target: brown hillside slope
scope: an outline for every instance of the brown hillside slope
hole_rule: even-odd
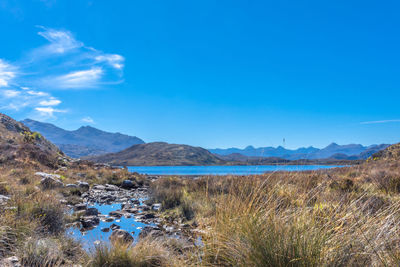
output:
[[[4,164],[17,165],[22,163],[36,165],[43,165],[49,167],[55,167],[58,163],[58,158],[64,154],[54,145],[39,134],[31,131],[28,127],[4,114],[0,113],[0,163]]]
[[[90,157],[87,159],[102,163],[110,163],[115,165],[142,166],[170,166],[174,165],[178,166],[189,165],[212,165],[225,164],[224,160],[220,159],[205,149],[198,147],[194,147],[186,145],[174,144],[170,144],[163,142],[155,142],[153,143],[141,144],[133,146],[120,152],[103,155],[95,157]]]
[[[399,161],[400,159],[400,143],[389,146],[388,148],[387,148],[381,151],[374,154],[373,154],[372,158],[378,160],[392,160]]]

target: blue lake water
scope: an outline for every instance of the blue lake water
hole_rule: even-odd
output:
[[[142,174],[157,175],[227,175],[231,174],[236,175],[243,175],[260,174],[268,172],[285,171],[302,171],[313,170],[326,169],[338,167],[345,167],[338,165],[242,165],[240,166],[132,166],[128,167],[129,171],[133,172],[137,172]]]

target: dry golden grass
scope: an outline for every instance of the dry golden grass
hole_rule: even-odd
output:
[[[200,249],[197,265],[206,266],[392,266],[400,264],[400,190],[399,186],[400,176],[400,164],[396,161],[378,160],[354,167],[312,172],[283,172],[254,176],[205,177],[197,180],[170,178],[158,181],[152,186],[153,194],[158,201],[166,201],[174,204],[174,208],[180,208],[186,199],[190,199],[195,212],[195,219],[199,224],[203,245]]]

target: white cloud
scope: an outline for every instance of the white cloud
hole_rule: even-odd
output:
[[[380,124],[387,123],[400,122],[400,119],[394,119],[390,120],[386,120],[374,121],[370,121],[362,122],[359,124]]]
[[[53,98],[52,99],[40,101],[39,104],[42,106],[56,106],[60,104],[61,102],[60,100]]]
[[[1,59],[0,60],[0,87],[5,87],[9,86],[9,82],[13,79],[15,78],[16,74],[15,70],[16,68],[8,63]]]
[[[94,122],[94,121],[91,117],[87,116],[89,117],[82,118],[82,120],[81,121],[86,123],[90,123],[93,124]]]
[[[63,110],[55,109],[51,107],[36,107],[35,110],[40,113],[39,114],[45,118],[52,118],[54,117],[54,113],[63,113],[67,111]]]
[[[68,89],[71,88],[88,88],[95,87],[98,83],[101,77],[102,77],[103,71],[101,68],[92,68],[92,69],[76,71],[57,77],[51,82],[56,85],[60,88]]]
[[[34,96],[46,96],[50,95],[48,93],[39,91],[30,90],[26,92],[28,94]]]
[[[116,54],[103,54],[105,55],[100,55],[95,57],[95,60],[99,62],[106,62],[114,68],[120,70],[124,67],[123,63],[125,58],[120,55]]]
[[[2,90],[1,92],[4,97],[8,98],[12,98],[17,97],[20,93],[19,91],[13,90]]]
[[[37,33],[43,37],[51,43],[41,48],[45,51],[49,53],[60,54],[79,48],[83,46],[83,43],[76,40],[73,36],[69,31],[57,30],[39,26],[44,30]]]
[[[12,89],[0,89],[0,105],[0,109],[11,110],[18,111],[28,107],[33,108],[43,104],[47,104],[45,106],[57,105],[61,103],[61,101],[53,97],[49,94],[44,92],[32,90],[28,90],[21,88],[15,87]]]

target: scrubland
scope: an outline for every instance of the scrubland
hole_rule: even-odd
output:
[[[357,166],[309,172],[280,172],[251,176],[206,176],[198,178],[164,177],[152,182],[145,177],[122,170],[95,169],[91,167],[66,169],[58,172],[65,183],[81,180],[91,183],[120,183],[125,179],[130,179],[138,183],[149,183],[151,188],[150,201],[162,203],[162,216],[170,221],[179,220],[189,228],[186,234],[196,241],[194,245],[161,237],[148,237],[141,240],[134,246],[119,244],[98,247],[92,252],[84,251],[79,243],[65,235],[65,226],[71,219],[66,207],[80,192],[62,189],[42,189],[38,186],[40,179],[33,174],[38,169],[0,166],[0,193],[11,198],[1,209],[0,222],[0,257],[16,255],[24,266],[71,266],[78,264],[85,266],[397,266],[400,262],[400,167],[397,146],[389,152],[382,153],[369,161]]]

